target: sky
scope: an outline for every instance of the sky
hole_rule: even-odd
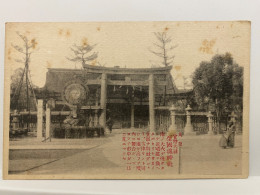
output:
[[[93,51],[98,52],[98,59],[89,63],[96,66],[100,64],[107,67],[112,67],[117,66],[131,68],[149,68],[153,66],[162,66],[161,59],[149,51],[152,50],[159,51],[153,43],[160,44],[153,33],[158,32],[166,32],[168,36],[172,38],[170,45],[178,46],[173,50],[168,53],[175,56],[173,66],[171,73],[178,88],[184,88],[184,81],[183,77],[187,77],[187,83],[191,81],[191,77],[195,69],[198,68],[201,61],[209,61],[216,54],[223,54],[227,52],[231,53],[235,61],[241,66],[245,66],[249,64],[250,42],[250,22],[235,22],[110,22],[104,23],[100,22],[86,23],[6,23],[6,37],[5,68],[9,69],[11,75],[17,68],[25,66],[15,60],[24,58],[22,53],[17,52],[11,45],[18,45],[23,47],[23,42],[16,32],[24,35],[30,40],[35,40],[36,45],[31,56],[31,60],[29,64],[32,82],[39,87],[43,87],[46,80],[46,73],[49,68],[81,68],[81,63],[74,63],[65,58],[74,56],[70,48],[73,44],[80,45],[86,43],[91,45],[97,44]],[[191,86],[185,85],[186,89]]]

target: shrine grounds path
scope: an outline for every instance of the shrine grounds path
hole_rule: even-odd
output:
[[[183,136],[181,139],[182,143],[181,154],[174,156],[173,167],[167,167],[163,170],[158,170],[132,171],[126,170],[126,163],[122,159],[122,147],[121,143],[123,130],[113,130],[113,133],[101,138],[73,139],[63,140],[65,139],[53,139],[52,142],[40,143],[35,139],[22,139],[10,141],[9,170],[9,174],[32,175],[57,175],[61,174],[74,175],[92,175],[93,177],[105,174],[112,177],[118,175],[125,176],[133,174],[145,174],[149,175],[154,174],[159,175],[163,174],[172,175],[184,174],[195,175],[234,175],[241,174],[242,139],[241,135],[235,135],[235,148],[223,149],[219,147],[218,143],[221,135],[217,135]]]

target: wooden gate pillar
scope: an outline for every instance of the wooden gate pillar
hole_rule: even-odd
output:
[[[132,102],[131,105],[131,128],[134,128],[134,102]]]
[[[49,106],[48,105],[47,103],[46,106],[46,126],[45,139],[47,139],[51,140],[51,110]]]
[[[154,92],[154,76],[155,75],[151,74],[149,76],[149,118],[150,132],[154,132],[155,130],[155,113],[154,106],[155,102],[153,101],[155,101]]]
[[[101,80],[101,93],[100,106],[102,110],[100,117],[100,125],[103,126],[104,130],[106,127],[106,110],[107,94],[107,75],[104,73],[102,73]]]

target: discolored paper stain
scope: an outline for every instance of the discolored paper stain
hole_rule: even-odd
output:
[[[175,66],[174,65],[174,69],[177,71],[180,71],[181,70],[181,66],[179,65]]]
[[[71,35],[71,30],[69,29],[59,29],[58,31],[58,35],[61,36],[66,36],[64,37],[69,38]]]
[[[235,39],[236,38],[240,38],[242,36],[236,35],[238,36],[234,36],[231,38]]]
[[[97,27],[97,31],[100,31],[102,29],[99,27]]]
[[[11,48],[9,48],[7,54],[8,57],[7,58],[8,60],[12,60],[11,54],[12,52]]]
[[[32,47],[34,50],[38,44],[38,43],[35,39],[34,37],[31,41]]]
[[[237,21],[241,24],[251,24],[251,21]]]
[[[97,60],[93,60],[91,63],[92,66],[96,66],[97,64]]]
[[[83,39],[82,37],[82,46],[87,46],[88,44],[88,40],[85,36]]]
[[[12,51],[10,47],[8,50],[8,55],[10,55]]]
[[[48,61],[46,62],[47,64],[47,68],[49,68],[47,69],[52,68],[52,64]]]
[[[213,50],[212,50],[216,42],[216,39],[209,40],[205,39],[202,41],[202,45],[199,49],[199,51],[202,51],[200,52],[208,54],[212,54],[214,53]]]
[[[63,33],[63,29],[59,29],[58,34],[61,36]]]
[[[71,36],[71,32],[72,31],[68,30],[66,32],[66,37],[70,37]]]
[[[170,28],[166,26],[164,29],[164,32],[167,32],[169,29]]]

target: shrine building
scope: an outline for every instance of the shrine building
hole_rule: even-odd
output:
[[[82,69],[59,69],[49,68],[46,77],[46,85],[42,88],[50,94],[56,94],[51,98],[55,99],[56,105],[55,109],[60,111],[66,109],[76,110],[77,113],[89,118],[90,125],[94,127],[98,125],[105,127],[108,117],[113,121],[113,128],[149,128],[150,131],[154,131],[162,125],[169,124],[169,118],[169,108],[174,101],[174,95],[180,93],[174,83],[171,73],[172,66],[155,68],[131,68],[107,67],[84,65]]]

